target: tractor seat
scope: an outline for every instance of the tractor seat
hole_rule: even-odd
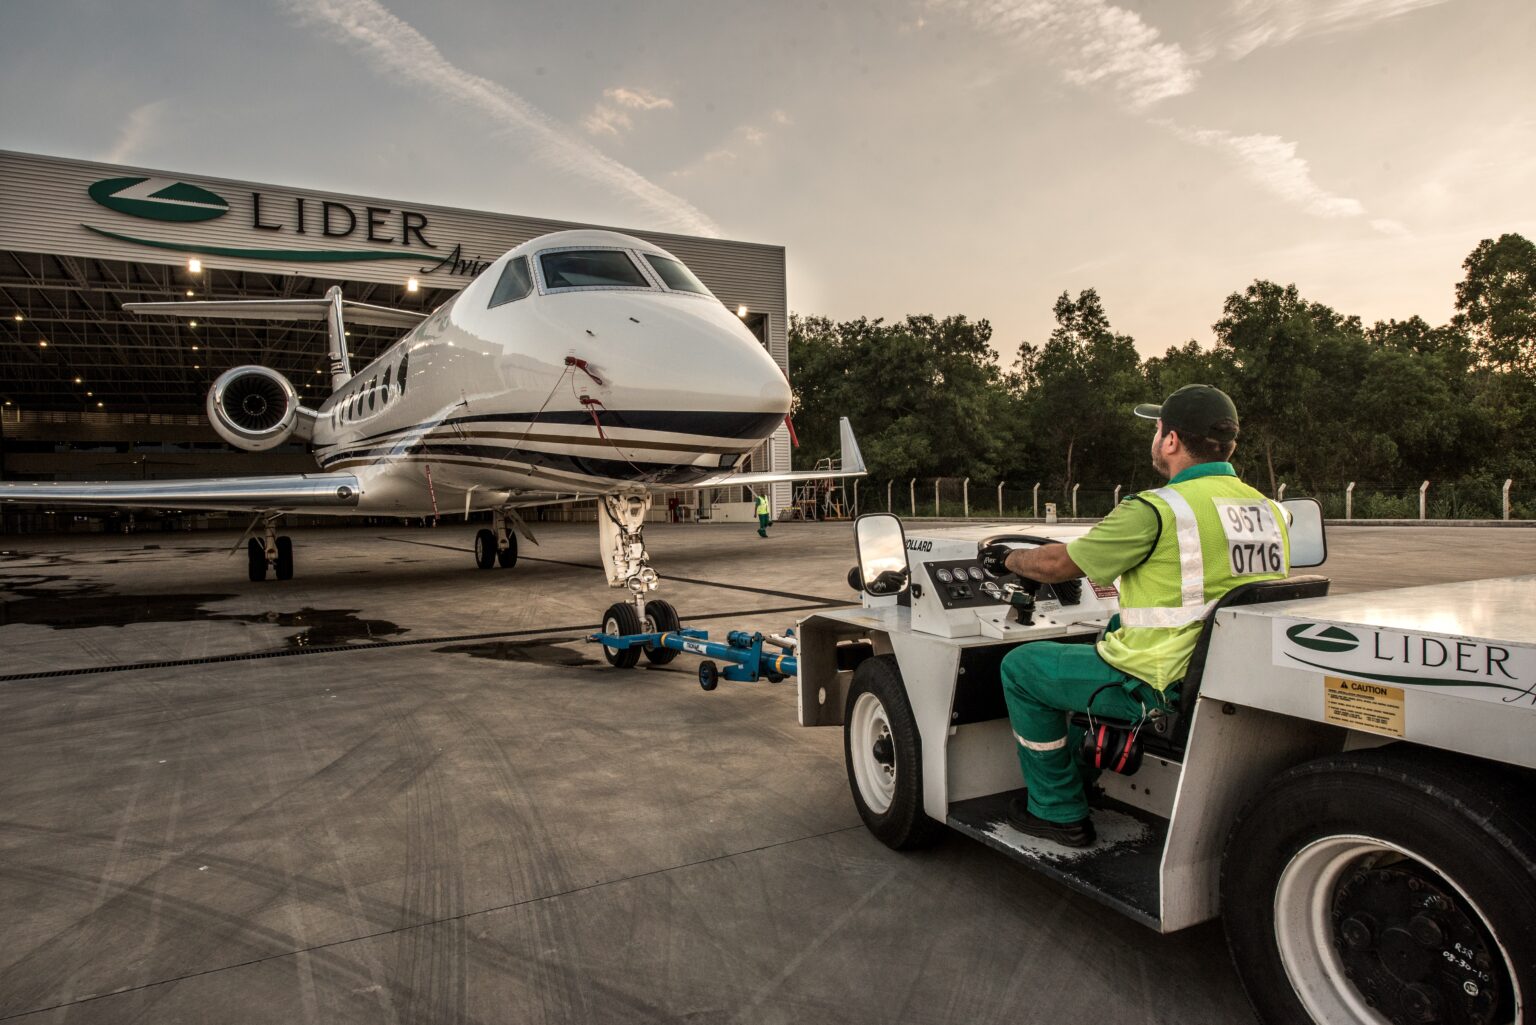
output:
[[[1300,575],[1282,579],[1252,582],[1238,586],[1220,598],[1204,618],[1201,631],[1183,679],[1168,688],[1169,710],[1143,727],[1140,735],[1147,752],[1166,757],[1178,757],[1185,748],[1191,717],[1185,713],[1193,710],[1198,698],[1217,612],[1230,607],[1281,602],[1327,596],[1331,580],[1320,575]],[[1134,723],[1095,715],[1093,721],[1129,729]],[[1087,716],[1075,713],[1073,721],[1086,725]]]

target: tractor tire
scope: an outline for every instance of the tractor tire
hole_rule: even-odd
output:
[[[611,605],[604,614],[602,632],[612,636],[632,635],[643,632],[636,612],[632,604],[622,602]],[[641,648],[636,646],[620,649],[603,646],[604,655],[609,664],[617,668],[631,669],[637,664],[641,654]]]
[[[920,735],[895,657],[889,654],[866,658],[855,670],[845,705],[844,747],[847,772],[856,807],[867,828],[886,845],[899,851],[918,848],[934,841],[942,832],[942,824],[928,817],[924,811]]]
[[[1529,810],[1530,781],[1478,760],[1397,743],[1387,747],[1340,754],[1299,765],[1279,775],[1239,816],[1229,837],[1221,873],[1222,916],[1237,971],[1259,1019],[1268,1025],[1350,1022],[1444,1021],[1480,1025],[1506,1025],[1515,1019],[1517,1003],[1531,1008],[1536,989],[1536,818]]]
[[[656,632],[661,633],[681,631],[680,619],[674,607],[664,600],[656,599],[646,603],[645,609],[648,625],[645,632]],[[651,665],[665,665],[673,661],[679,652],[673,649],[658,647],[645,648],[645,656]]]

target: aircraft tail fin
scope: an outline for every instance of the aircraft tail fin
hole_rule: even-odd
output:
[[[841,456],[839,469],[845,474],[865,474],[867,470],[857,441],[848,418],[842,417],[839,424]]]
[[[322,321],[326,323],[328,334],[328,357],[333,389],[345,384],[351,374],[345,339],[345,324],[350,323],[410,329],[420,324],[429,315],[421,312],[397,309],[343,299],[339,286],[331,286],[324,298],[314,299],[138,302],[124,304],[124,309],[139,314],[158,314],[179,316],[277,321]]]

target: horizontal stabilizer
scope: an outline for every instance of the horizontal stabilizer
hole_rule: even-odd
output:
[[[332,473],[255,477],[114,482],[17,482],[0,484],[0,501],[15,503],[134,508],[216,510],[258,512],[324,508],[340,509],[357,507],[362,489],[354,474]]]
[[[325,321],[332,305],[329,299],[286,299],[279,300],[179,301],[125,303],[123,309],[136,313],[211,318],[248,319],[274,321]],[[429,315],[421,312],[397,309],[354,301],[343,300],[341,304],[347,323],[410,329],[421,323]]]

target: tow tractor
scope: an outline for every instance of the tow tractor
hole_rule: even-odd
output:
[[[1069,540],[1084,531],[1063,526],[969,527],[906,536],[899,518],[884,514],[863,516],[854,524],[858,564],[849,574],[861,606],[817,612],[799,623],[798,715],[802,726],[842,726],[847,773],[857,811],[874,836],[896,850],[922,846],[950,826],[1165,934],[1220,916],[1240,979],[1264,1023],[1512,1025],[1536,1006],[1536,624],[1536,575],[1329,597],[1327,577],[1302,575],[1238,587],[1212,608],[1171,711],[1130,723],[1094,719],[1083,752],[1109,767],[1090,794],[1098,841],[1079,850],[1028,836],[1009,826],[1005,811],[1023,784],[999,677],[1001,659],[1016,646],[1042,640],[1093,644],[1118,610],[1116,590],[1083,580],[1055,586],[985,575],[978,550],[993,541],[1028,546]],[[1288,501],[1293,568],[1321,566],[1327,552],[1320,507]]]

